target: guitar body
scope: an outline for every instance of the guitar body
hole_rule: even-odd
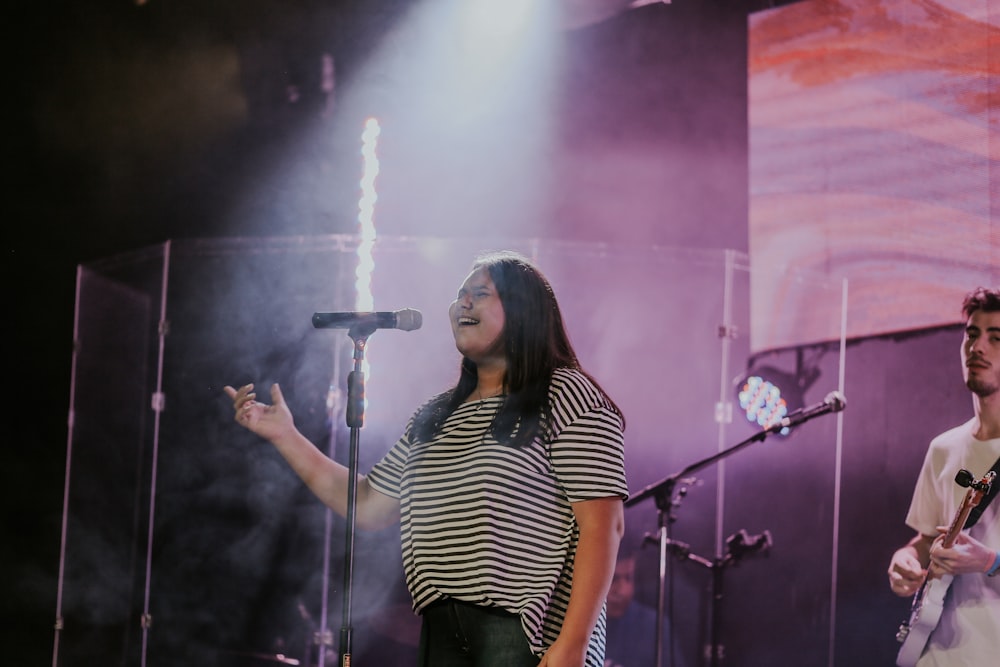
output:
[[[926,580],[914,598],[909,619],[901,625],[896,638],[902,643],[896,662],[897,667],[914,667],[921,656],[931,633],[937,626],[941,617],[945,597],[953,579],[952,575],[945,574],[938,578]]]
[[[953,578],[951,574],[942,574],[934,578],[926,577],[920,588],[914,596],[909,619],[902,623],[895,637],[902,645],[898,654],[896,663],[897,667],[914,667],[924,651],[930,635],[939,623],[943,609],[945,597]],[[942,541],[944,547],[951,548],[965,524],[972,509],[980,503],[984,495],[988,493],[996,474],[991,470],[977,483],[969,471],[962,469],[956,476],[956,483],[968,489],[964,499]]]

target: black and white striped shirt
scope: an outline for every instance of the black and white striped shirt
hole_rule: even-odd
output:
[[[550,387],[552,441],[545,443],[539,438],[523,449],[499,443],[487,434],[503,398],[499,397],[462,403],[445,422],[438,436],[430,443],[412,443],[412,426],[367,476],[374,489],[401,500],[402,552],[406,578],[416,612],[444,596],[485,606],[496,606],[519,615],[533,652],[541,656],[559,634],[570,595],[573,565],[579,534],[570,503],[611,496],[627,497],[621,419],[587,377],[574,369],[556,369]],[[604,661],[605,617],[604,611],[589,645],[587,666],[600,667]]]

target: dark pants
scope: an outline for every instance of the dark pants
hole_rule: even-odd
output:
[[[493,607],[484,607],[452,600],[435,602],[423,611],[418,667],[537,667],[540,660],[531,653],[519,616]]]

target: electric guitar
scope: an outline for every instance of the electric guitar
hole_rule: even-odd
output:
[[[896,663],[898,667],[914,667],[921,656],[931,633],[936,627],[940,619],[946,594],[954,575],[943,573],[931,577],[929,570],[913,599],[909,619],[901,624],[896,636],[898,642],[902,644],[898,654]],[[973,508],[977,506],[989,491],[996,474],[991,469],[978,483],[969,471],[961,469],[954,479],[959,485],[968,489],[964,499],[943,539],[943,547],[951,548],[962,530]]]

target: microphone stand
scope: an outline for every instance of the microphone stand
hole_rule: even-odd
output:
[[[719,608],[722,596],[722,574],[725,567],[735,561],[736,557],[733,553],[709,559],[691,553],[689,545],[671,540],[668,527],[676,520],[673,511],[688,490],[684,487],[674,499],[674,491],[679,482],[685,482],[690,475],[711,465],[782,429],[784,425],[779,423],[758,432],[740,443],[692,464],[660,481],[648,486],[627,500],[625,506],[630,507],[650,497],[654,498],[658,511],[659,566],[657,612],[657,628],[663,628],[664,617],[665,577],[667,552],[671,551],[678,557],[698,563],[712,570],[711,611],[709,634],[709,646],[711,650],[710,666],[717,667],[723,649],[718,641],[720,620]],[[656,667],[662,667],[662,631],[657,631],[656,646],[657,658]],[[727,541],[727,547],[735,540],[731,537]]]
[[[348,467],[348,483],[345,544],[342,619],[343,617],[340,639],[340,667],[351,667],[352,635],[351,615],[354,550],[354,538],[356,519],[357,478],[360,432],[364,419],[365,389],[365,380],[362,368],[367,339],[377,329],[376,322],[360,322],[349,329],[348,335],[354,342],[354,366],[348,377],[348,394],[346,406],[346,422],[350,429]]]

